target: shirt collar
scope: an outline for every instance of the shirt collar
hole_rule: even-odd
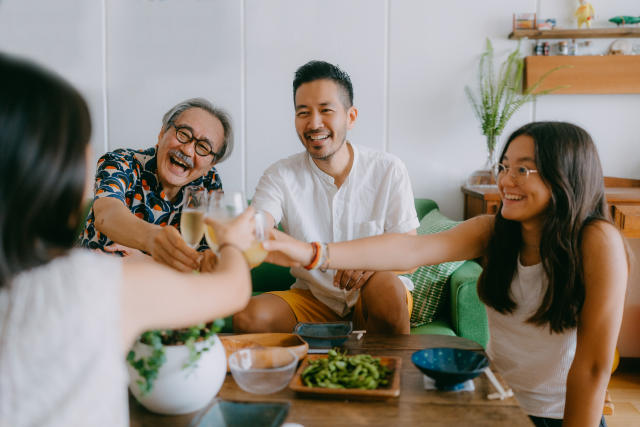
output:
[[[311,170],[324,182],[331,185],[335,186],[333,177],[322,170],[318,167],[309,153],[305,151],[308,163]],[[354,154],[353,163],[349,174],[345,180],[343,184],[348,182],[350,178],[353,174],[356,168],[358,162],[359,156],[358,150],[355,145],[351,143],[347,140],[345,143],[350,145]]]

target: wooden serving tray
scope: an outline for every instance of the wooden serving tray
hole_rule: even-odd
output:
[[[328,355],[308,355],[296,372],[289,384],[289,388],[300,394],[306,394],[321,397],[343,399],[368,400],[381,400],[393,398],[397,398],[400,394],[400,373],[402,358],[398,357],[372,356],[380,359],[380,364],[387,367],[392,370],[391,377],[387,386],[372,390],[367,390],[352,388],[337,389],[320,387],[307,387],[302,380],[301,375],[304,370],[309,365],[309,361],[322,358],[328,358]]]
[[[290,349],[298,356],[298,360],[303,360],[307,353],[309,347],[307,343],[298,336],[290,333],[256,333],[252,334],[218,335],[225,349],[227,360],[232,353],[241,349],[253,347],[285,347]],[[228,363],[227,370],[229,370]]]

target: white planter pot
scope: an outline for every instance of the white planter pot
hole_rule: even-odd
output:
[[[130,379],[129,387],[132,393],[140,403],[150,411],[162,414],[183,414],[193,412],[203,408],[215,397],[224,382],[227,370],[225,349],[216,334],[207,342],[197,342],[195,348],[199,350],[211,342],[211,348],[207,351],[203,352],[195,368],[182,369],[189,358],[189,349],[185,346],[165,346],[166,362],[161,366],[151,392],[143,396],[137,381],[140,377],[137,371],[127,363]],[[137,358],[150,355],[153,350],[150,346],[137,341],[133,348]]]

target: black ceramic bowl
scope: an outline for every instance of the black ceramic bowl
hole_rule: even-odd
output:
[[[482,352],[452,348],[432,348],[417,351],[412,354],[412,361],[416,367],[426,375],[435,380],[437,389],[453,389],[458,385],[470,379],[477,377],[489,364],[488,358]]]
[[[347,339],[353,330],[352,322],[347,321],[345,322],[306,323],[303,322],[296,324],[293,333],[299,336],[308,343],[310,348],[328,348],[341,346]]]

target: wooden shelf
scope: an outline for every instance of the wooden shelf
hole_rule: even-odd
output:
[[[618,27],[614,28],[580,29],[563,29],[541,30],[527,29],[529,30],[515,30],[509,34],[509,39],[520,39],[524,38],[535,39],[572,39],[595,38],[640,38],[640,27]]]
[[[530,56],[525,58],[524,88],[535,82],[546,72],[556,67],[563,66],[569,67],[560,69],[549,75],[538,89],[542,90],[565,85],[569,87],[557,90],[552,94],[640,94],[640,55],[631,56],[617,55],[607,56]]]

